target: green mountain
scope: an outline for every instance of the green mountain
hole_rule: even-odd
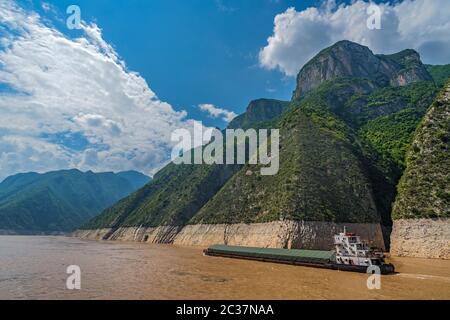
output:
[[[443,218],[450,218],[450,177],[449,173],[450,165],[450,83],[447,79],[447,84],[433,103],[417,130],[406,161],[407,165],[406,169],[398,187],[398,196],[395,203],[393,213],[393,219]]]
[[[277,175],[261,176],[259,166],[247,165],[232,177],[226,184],[194,217],[189,223],[214,223],[265,222],[277,220],[281,218],[288,219],[314,221],[355,222],[380,222],[380,217],[378,213],[369,175],[369,164],[364,159],[363,152],[357,137],[347,125],[327,111],[326,104],[315,99],[307,99],[279,121],[281,139],[280,144],[280,169]]]
[[[446,64],[448,65],[426,65],[426,67],[428,71],[431,75],[436,83],[439,87],[443,87],[444,85],[450,77],[450,64]]]
[[[34,173],[24,173],[8,177],[0,185],[0,230],[5,230],[22,233],[60,232],[73,230],[117,201],[149,182],[150,178],[138,172],[106,173],[94,173],[90,171],[85,173],[77,170],[65,170],[42,174]]]
[[[128,226],[143,226],[150,227],[169,225],[180,228],[187,224],[206,224],[273,221],[283,219],[342,222],[376,222],[389,228],[391,224],[391,205],[396,195],[396,185],[405,167],[405,156],[417,127],[438,90],[433,79],[414,50],[407,50],[391,55],[375,55],[366,47],[347,41],[341,41],[321,52],[303,67],[297,78],[297,85],[290,103],[264,99],[253,101],[246,112],[231,122],[229,128],[280,128],[280,170],[275,176],[261,176],[259,165],[180,165],[170,164],[159,172],[151,183],[108,209],[85,225],[82,229],[113,228]]]
[[[130,226],[143,225],[147,226],[170,225],[182,225],[188,222],[223,186],[242,166],[238,165],[176,165],[171,163],[155,175],[152,182],[107,210],[83,227],[91,229],[105,227],[116,228],[122,226]],[[246,128],[260,125],[266,127],[274,119],[280,116],[290,103],[274,100],[260,99],[250,102],[245,114],[238,117],[231,122],[229,128],[241,127]]]
[[[147,184],[151,179],[151,178],[139,172],[131,170],[132,171],[125,171],[116,173],[117,176],[123,178],[128,181],[128,182],[131,186],[131,190],[135,191]]]

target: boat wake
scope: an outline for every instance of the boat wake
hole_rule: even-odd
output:
[[[450,277],[441,276],[429,275],[418,274],[404,273],[398,273],[394,276],[406,278],[410,278],[424,280],[429,280],[444,281],[450,283]]]

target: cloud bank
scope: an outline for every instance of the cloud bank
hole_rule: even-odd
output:
[[[216,105],[210,104],[201,104],[198,106],[200,110],[207,112],[212,118],[222,118],[223,121],[228,122],[232,121],[237,115],[237,114],[231,111],[221,108],[214,106]]]
[[[369,2],[359,0],[349,4],[336,5],[335,1],[328,0],[319,8],[310,8],[300,11],[290,8],[275,17],[273,35],[269,37],[267,45],[261,49],[259,56],[260,65],[268,69],[277,69],[289,76],[295,76],[304,64],[322,49],[340,40],[350,40],[367,46],[377,53],[389,54],[408,48],[416,49],[421,55],[424,62],[432,64],[445,64],[450,63],[450,2],[446,0],[405,0],[401,2],[379,4],[382,13],[381,18],[381,29],[370,30],[367,26]]]
[[[0,178],[15,173],[25,171],[45,171],[66,168],[78,168],[82,170],[113,171],[136,169],[151,175],[169,159],[172,145],[170,138],[172,130],[182,128],[193,129],[193,120],[187,119],[187,112],[177,112],[168,103],[160,101],[141,76],[137,73],[129,70],[110,44],[103,40],[101,30],[94,24],[82,24],[83,37],[70,39],[50,25],[36,13],[27,11],[12,1],[1,0],[0,8]]]

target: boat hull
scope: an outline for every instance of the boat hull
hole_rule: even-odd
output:
[[[339,264],[332,261],[310,261],[299,259],[289,259],[285,257],[281,256],[277,257],[269,256],[263,256],[251,255],[239,252],[226,252],[216,251],[209,248],[204,250],[204,254],[209,256],[229,258],[275,263],[310,267],[335,270],[342,271],[357,272],[362,273],[367,273],[367,266],[362,266]],[[381,274],[390,274],[395,272],[393,264],[385,264],[380,266]]]

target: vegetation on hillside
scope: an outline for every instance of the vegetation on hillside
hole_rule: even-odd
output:
[[[133,226],[140,225],[150,227],[161,225],[182,225],[190,219],[222,186],[238,169],[239,165],[198,165],[190,164],[176,165],[171,163],[156,175],[151,183],[119,202],[114,206],[106,210],[87,224],[82,227],[88,229],[104,227]]]
[[[428,218],[437,218],[450,217],[450,145],[450,81],[448,81],[442,92],[433,103],[417,130],[406,161],[406,169],[398,187],[398,196],[395,203],[393,213],[393,219]]]
[[[231,178],[227,183],[193,218],[189,223],[216,223],[263,222],[284,219],[319,221],[376,222],[380,221],[367,172],[358,149],[356,138],[345,124],[326,111],[316,112],[321,107],[310,101],[286,114],[280,122],[281,137],[280,162],[280,171],[274,176],[260,176],[260,165],[247,165]]]
[[[450,77],[450,64],[446,64],[448,65],[426,65],[426,68],[433,78],[435,82],[439,87],[443,87]]]
[[[18,232],[59,232],[73,230],[109,206],[142,186],[149,181],[149,178],[137,172],[133,173],[128,172],[125,177],[112,173],[98,173],[88,172],[84,173],[77,170],[65,170],[41,174],[33,173],[19,174],[5,179],[0,185],[0,229],[11,230]]]
[[[375,150],[379,152],[384,161],[392,161],[401,172],[404,168],[404,158],[414,132],[416,128],[426,111],[433,98],[438,91],[432,82],[417,82],[404,87],[390,87],[381,89],[366,97],[358,97],[349,103],[347,107],[351,109],[363,110],[363,112],[356,112],[357,116],[349,117],[354,125],[359,130],[360,136],[373,146]],[[363,101],[363,107],[358,107]]]
[[[162,225],[182,225],[186,223],[199,211],[243,165],[191,165],[187,164],[177,165],[171,163],[155,175],[154,180],[150,184],[108,209],[87,224],[82,227],[88,229],[106,227],[131,226],[140,225],[151,227]],[[235,128],[239,126],[245,129],[251,127],[256,129],[261,128],[270,128],[275,124],[278,116],[287,109],[288,103],[276,100],[260,99],[250,103],[246,114],[240,116],[231,122],[229,128]]]

